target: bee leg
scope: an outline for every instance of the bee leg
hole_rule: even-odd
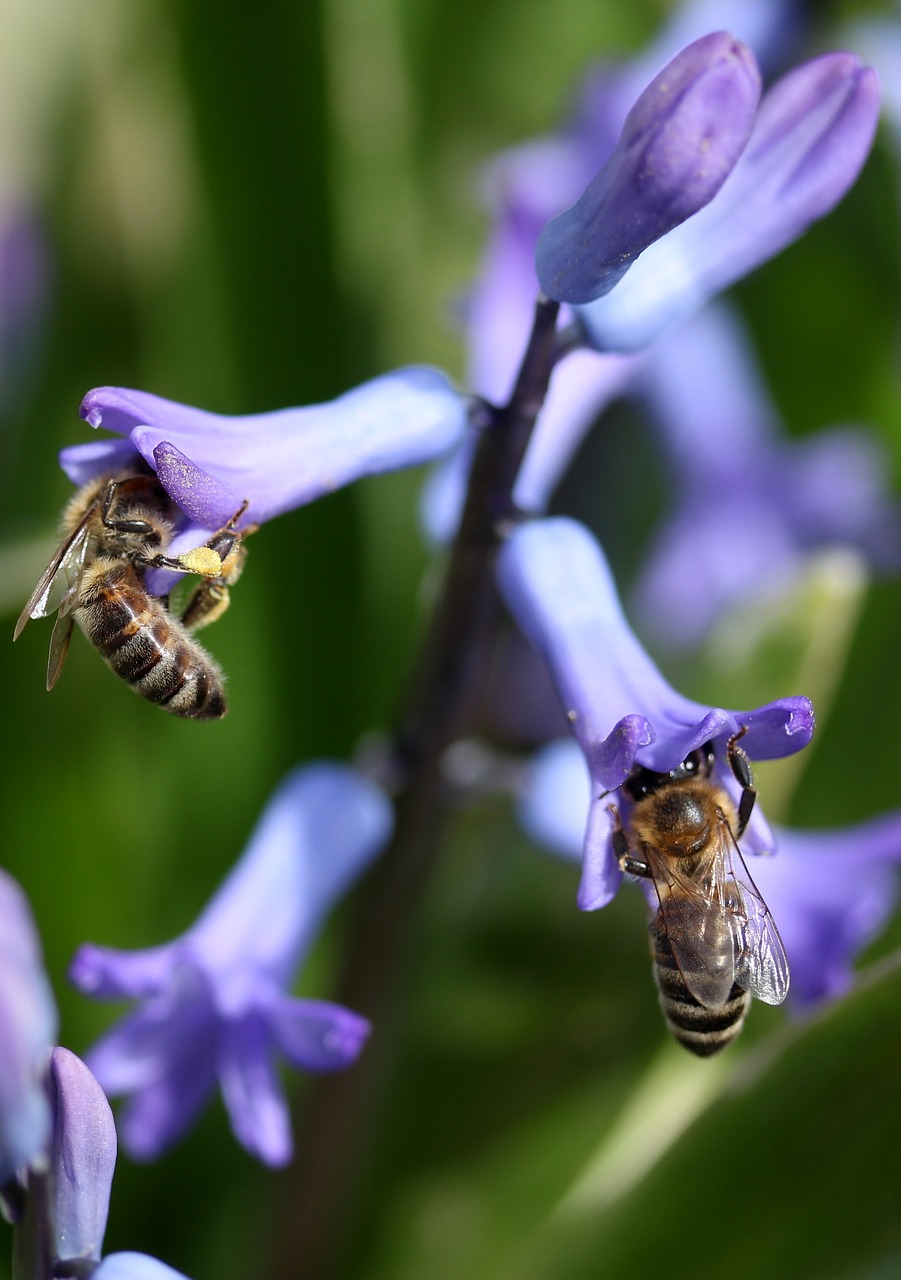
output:
[[[188,599],[180,619],[183,626],[190,631],[197,630],[214,622],[226,611],[230,603],[230,594],[227,582],[221,578],[201,581]]]
[[[618,810],[615,805],[609,805],[609,812],[613,815],[614,827],[611,836],[614,854],[623,872],[640,877],[647,878],[652,874],[650,868],[647,863],[633,857],[628,842],[628,838],[622,825]]]
[[[230,605],[229,588],[236,583],[242,572],[247,553],[243,540],[259,528],[255,523],[238,532],[234,527],[247,508],[249,501],[245,501],[227,523],[210,538],[206,545],[207,549],[219,556],[222,566],[222,572],[215,578],[208,578],[199,583],[188,600],[180,620],[188,630],[196,630],[206,626],[219,619]]]
[[[741,794],[738,807],[736,839],[740,838],[747,827],[756,799],[756,789],[753,785],[753,777],[749,759],[745,752],[737,746],[738,739],[744,735],[747,729],[743,726],[739,733],[730,738],[727,744],[727,759],[734,777],[741,787]]]
[[[133,486],[133,479],[140,479],[141,483],[140,487],[146,487],[146,478],[140,477],[125,481],[110,481],[104,494],[101,511],[101,518],[105,527],[121,532],[141,535],[154,533],[154,529],[147,521],[139,519],[127,519],[115,520],[111,518],[111,512],[119,492],[125,486]]]

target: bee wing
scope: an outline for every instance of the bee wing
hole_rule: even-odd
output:
[[[789,966],[784,947],[773,917],[752,879],[739,849],[730,832],[730,891],[735,904],[730,908],[729,921],[735,947],[735,982],[760,1001],[773,1005],[781,1004],[786,997],[790,981]]]
[[[735,979],[734,966],[736,950],[728,915],[726,845],[718,838],[712,841],[709,855],[699,874],[685,875],[664,855],[651,848],[646,850],[660,904],[658,920],[664,929],[674,958],[690,993],[705,1007],[720,1008],[726,1003]]]
[[[46,687],[48,692],[53,688],[62,669],[68,650],[74,624],[74,617],[71,610],[64,612],[60,607],[52,634],[49,654]]]
[[[61,545],[39,579],[16,624],[14,639],[18,638],[29,620],[46,616],[58,608],[65,615],[71,610],[76,599],[83,574],[90,534],[90,522],[94,514],[93,506],[73,532]]]

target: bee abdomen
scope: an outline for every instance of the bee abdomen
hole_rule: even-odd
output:
[[[713,1008],[701,1004],[690,992],[673,956],[665,934],[661,932],[655,938],[654,973],[658,989],[660,1004],[669,1030],[681,1045],[698,1056],[710,1056],[724,1048],[738,1035],[750,1004],[750,996],[734,983],[723,1006]]]
[[[131,566],[119,563],[94,573],[94,579],[84,591],[76,620],[112,669],[146,699],[183,718],[218,719],[227,712],[221,672],[209,654],[189,636],[157,600],[146,593]]]

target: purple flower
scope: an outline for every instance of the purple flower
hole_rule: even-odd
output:
[[[124,437],[69,447],[61,451],[60,464],[73,483],[81,484],[101,474],[132,465],[140,458],[157,472],[162,485],[190,522],[172,541],[173,556],[203,541],[232,517],[246,499],[248,507],[244,522],[262,522],[315,499],[363,476],[414,465],[434,459],[459,442],[468,421],[468,402],[438,370],[413,366],[381,376],[325,404],[247,416],[224,416],[171,402],[145,392],[108,387],[91,390],[82,402],[81,414],[92,427],[102,427]]]
[[[648,248],[614,290],[578,312],[591,344],[599,350],[632,351],[648,346],[668,325],[697,309],[703,302],[785,248],[819,218],[829,212],[853,184],[870,149],[878,119],[879,91],[875,73],[850,53],[832,53],[813,60],[782,77],[763,99],[749,144],[717,195],[705,208]]]
[[[50,1158],[50,1174],[52,1211],[55,1233],[55,1256],[62,1260],[100,1260],[117,1149],[115,1125],[110,1107],[102,1089],[84,1063],[67,1049],[58,1047],[53,1050],[50,1066],[50,1092],[53,1115],[53,1130]]]
[[[890,567],[901,563],[901,523],[888,491],[889,468],[875,436],[853,426],[824,429],[799,442],[780,439],[780,424],[735,314],[717,301],[662,336],[643,363],[632,388],[649,406],[667,460],[672,492],[670,513],[661,526],[635,591],[636,612],[649,632],[672,649],[696,644],[724,611],[750,599],[785,588],[807,565],[810,553],[826,546],[848,546],[860,551],[873,564]],[[735,536],[723,537],[723,529],[735,530]]]
[[[152,1257],[136,1253],[116,1253],[100,1261],[117,1150],[116,1132],[111,1109],[100,1086],[85,1064],[66,1048],[54,1048],[50,1068],[50,1095],[53,1114],[53,1130],[49,1169],[50,1206],[48,1215],[53,1233],[52,1257],[59,1263],[81,1264],[87,1275],[89,1262],[99,1264],[90,1274],[103,1280],[186,1280],[182,1275]]]
[[[901,810],[896,810],[869,821],[841,829],[810,831],[776,828],[777,856],[756,859],[750,871],[779,928],[791,969],[790,1001],[795,1009],[804,1010],[822,1000],[839,997],[852,985],[855,956],[884,928],[898,900],[898,865],[901,861]],[[560,739],[536,752],[520,801],[519,814],[524,827],[540,843],[566,858],[581,859],[583,842],[583,815],[590,801],[592,782],[577,743]]]
[[[269,803],[244,854],[194,925],[171,943],[131,953],[86,944],[75,956],[70,975],[82,991],[100,998],[134,998],[141,1003],[95,1045],[86,1060],[109,1095],[129,1094],[122,1121],[123,1143],[136,1158],[152,1159],[184,1133],[218,1082],[238,1141],[265,1162],[275,1165],[289,1161],[292,1149],[287,1107],[274,1064],[276,1050],[296,1066],[316,1073],[343,1069],[356,1059],[370,1030],[365,1018],[332,1003],[291,997],[290,984],[329,910],[389,838],[393,821],[389,801],[379,789],[343,765],[320,763],[300,768],[288,776]]]
[[[629,112],[613,155],[573,207],[546,224],[536,250],[537,275],[547,296],[570,304],[587,303],[610,291],[646,247],[706,205],[720,189],[748,141],[761,89],[760,74],[751,52],[724,31],[703,37],[682,50],[654,79]]]
[[[793,39],[792,5],[779,0],[698,0],[680,7],[653,44],[632,61],[598,66],[586,77],[570,120],[558,134],[537,139],[502,153],[487,168],[483,192],[494,224],[478,275],[462,307],[467,339],[467,384],[490,402],[501,404],[508,400],[527,339],[538,285],[535,267],[535,247],[544,224],[574,201],[611,156],[628,113],[643,89],[680,50],[715,27],[725,26],[753,48],[763,65],[785,55],[786,41]],[[612,399],[627,387],[641,356],[574,352],[558,365],[513,493],[519,509],[540,514],[589,428]],[[437,467],[423,496],[423,521],[431,541],[443,544],[453,535],[459,517],[473,443],[468,437],[462,448]],[[568,323],[572,316],[565,307],[562,320]]]
[[[635,763],[660,773],[672,770],[692,752],[710,741],[718,748],[718,782],[735,794],[735,782],[723,759],[725,742],[744,728],[743,747],[752,759],[783,757],[800,749],[811,739],[815,718],[808,698],[785,698],[750,711],[731,711],[695,703],[672,690],[641,646],[622,613],[614,583],[599,545],[585,527],[565,517],[533,522],[516,529],[500,552],[498,571],[499,586],[517,622],[545,658],[597,789],[590,804],[584,847],[584,867],[578,905],[587,911],[601,907],[615,895],[622,877],[611,841],[613,819],[606,793],[621,786]],[[771,849],[772,836],[757,806],[744,839],[751,852]]]
[[[57,1015],[52,993],[43,966],[40,944],[29,905],[21,889],[12,878],[0,870],[0,1187],[18,1171],[44,1154],[50,1135],[50,1116],[44,1086],[44,1082],[57,1025]]]

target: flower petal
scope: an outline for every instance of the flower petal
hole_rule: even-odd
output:
[[[86,944],[79,948],[70,966],[69,979],[84,993],[100,999],[135,998],[159,993],[166,986],[178,957],[175,953],[180,944],[176,942],[150,948],[131,951]]]
[[[861,950],[883,929],[898,900],[898,866],[901,861],[901,811],[896,810],[864,823],[839,829],[804,831],[779,828],[779,857],[761,860],[753,865],[754,878],[771,911],[782,936],[791,967],[792,981],[790,1000],[799,1010],[844,993],[853,983],[853,962]]]
[[[119,1252],[107,1256],[93,1274],[92,1280],[188,1280],[188,1277],[156,1259],[144,1254],[133,1252]]]
[[[606,790],[620,786],[635,762],[661,773],[674,768],[693,750],[710,740],[727,738],[747,728],[743,744],[751,758],[771,758],[790,754],[808,743],[814,724],[812,707],[806,698],[786,698],[755,710],[734,712],[695,703],[672,690],[641,646],[624,617],[608,567],[598,544],[583,525],[560,518],[523,525],[512,534],[500,553],[498,571],[500,588],[519,624],[545,657],[557,684],[561,700],[596,781]]]
[[[327,1073],[345,1068],[356,1060],[371,1030],[368,1020],[342,1006],[324,1001],[296,999],[284,997],[267,1008],[266,1017],[279,1048],[293,1065],[312,1072]]]
[[[293,1148],[288,1108],[272,1059],[272,1038],[263,1016],[256,1012],[226,1026],[220,1039],[217,1071],[223,1097],[236,1138],[252,1154],[270,1166],[282,1166],[291,1159]]]
[[[171,402],[145,392],[111,387],[94,389],[82,401],[81,414],[92,425],[125,435],[151,468],[161,464],[160,479],[172,498],[199,526],[214,530],[224,525],[245,499],[250,503],[246,520],[260,522],[304,504],[365,475],[416,465],[441,455],[460,440],[468,420],[468,402],[438,370],[412,366],[379,377],[326,404],[246,416],[224,416]],[[68,473],[84,474],[87,445],[66,449],[61,458]]]
[[[301,767],[287,776],[267,806],[242,857],[190,931],[191,944],[206,971],[220,976],[220,1002],[228,999],[221,984],[232,970],[266,974],[280,984],[290,979],[328,911],[387,842],[393,826],[392,808],[385,793],[348,766],[322,762]]]

